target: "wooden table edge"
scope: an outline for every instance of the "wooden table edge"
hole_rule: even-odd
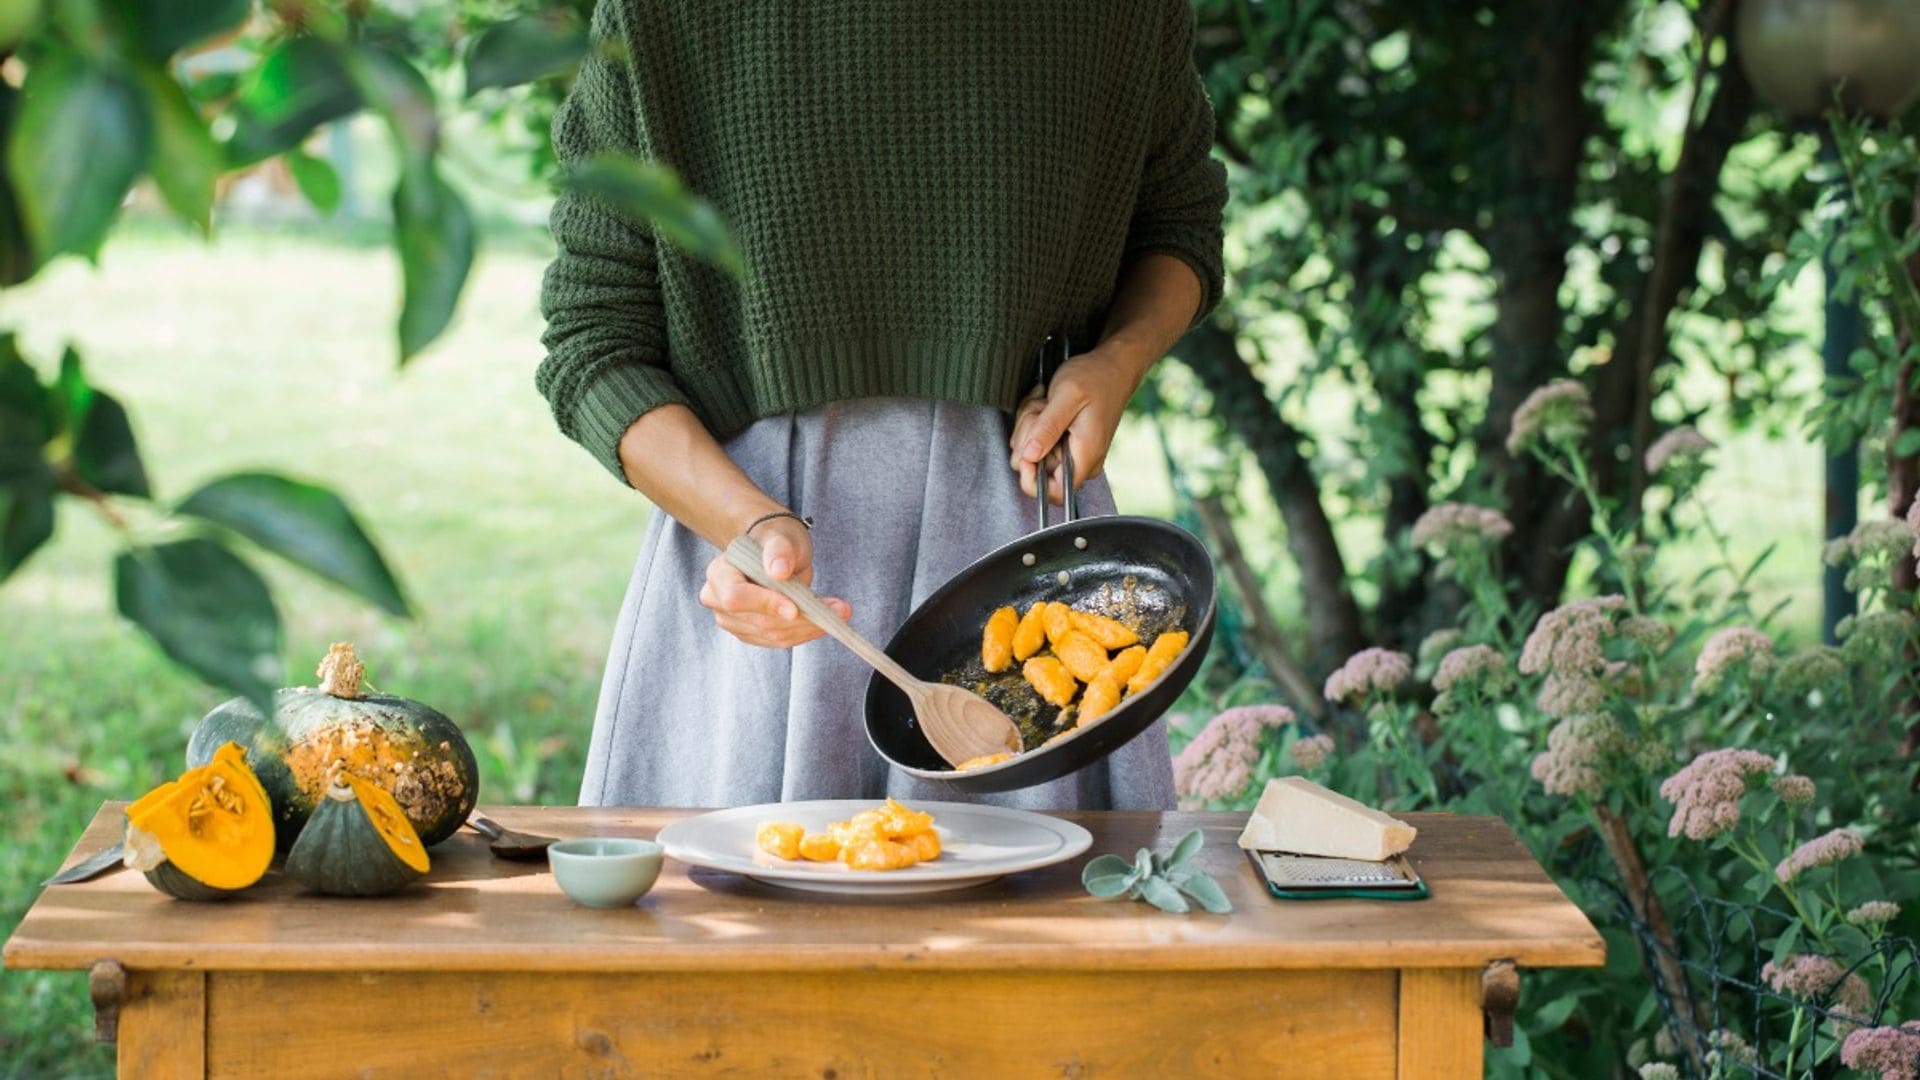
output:
[[[118,949],[111,956],[15,939],[5,948],[4,966],[9,969],[84,970],[100,959],[112,958],[130,969],[157,970],[339,971],[468,971],[511,970],[549,972],[810,971],[853,972],[887,970],[954,971],[1162,971],[1168,966],[1165,949],[1090,950],[1081,945],[1050,946],[1022,945],[1016,949],[936,951],[918,949],[874,949],[851,952],[843,946],[792,946],[755,953],[728,955],[697,945],[608,954],[602,946],[568,950],[549,949],[503,950],[497,944],[465,950],[436,950],[427,961],[396,960],[388,949],[343,947],[294,955],[269,947],[200,949],[189,955],[178,949]],[[1480,968],[1498,959],[1512,960],[1521,968],[1591,968],[1605,965],[1605,943],[1596,936],[1586,947],[1537,948],[1522,942],[1478,941],[1472,951],[1381,947],[1361,951],[1335,942],[1324,949],[1294,947],[1268,952],[1237,946],[1212,949],[1187,944],[1179,950],[1182,970],[1371,970]]]

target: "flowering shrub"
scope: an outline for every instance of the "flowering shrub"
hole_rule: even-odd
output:
[[[1325,680],[1324,701],[1272,723],[1230,708],[1201,730],[1179,755],[1182,799],[1189,807],[1248,808],[1270,776],[1300,772],[1390,811],[1435,808],[1503,816],[1609,940],[1607,971],[1529,973],[1515,1049],[1489,1057],[1499,1075],[1692,1076],[1872,1075],[1920,1080],[1920,962],[1915,956],[1920,870],[1920,811],[1906,729],[1920,705],[1915,597],[1894,591],[1894,564],[1920,554],[1920,515],[1866,522],[1825,554],[1850,572],[1862,613],[1841,625],[1838,644],[1790,647],[1747,602],[1746,573],[1730,565],[1680,582],[1662,576],[1660,542],[1698,530],[1727,550],[1708,507],[1692,496],[1710,464],[1711,442],[1679,428],[1649,446],[1645,465],[1666,500],[1659,520],[1622,521],[1590,481],[1576,447],[1593,413],[1578,383],[1560,382],[1538,390],[1515,414],[1509,447],[1535,457],[1590,509],[1593,593],[1542,613],[1515,609],[1499,581],[1499,543],[1514,527],[1496,508],[1444,502],[1419,518],[1406,538],[1464,598],[1454,625],[1434,629],[1412,655],[1376,647],[1357,653]],[[1683,913],[1704,903],[1740,913],[1728,940],[1706,941]],[[1241,701],[1271,697],[1255,682],[1228,692]]]

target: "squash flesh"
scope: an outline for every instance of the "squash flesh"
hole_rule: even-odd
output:
[[[167,864],[190,880],[210,889],[228,891],[246,888],[264,876],[274,854],[274,832],[267,793],[246,765],[244,750],[230,742],[217,750],[211,763],[185,772],[179,779],[161,785],[128,807],[127,865],[150,873]]]

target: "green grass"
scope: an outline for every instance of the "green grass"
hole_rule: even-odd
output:
[[[48,370],[69,340],[82,352],[92,381],[128,402],[159,494],[171,500],[227,470],[270,467],[342,489],[385,549],[421,614],[416,622],[390,621],[329,587],[264,559],[287,627],[288,683],[305,683],[329,640],[357,641],[378,686],[435,704],[467,727],[482,760],[484,801],[573,801],[606,643],[648,508],[557,433],[530,380],[540,355],[536,299],[543,258],[537,246],[494,244],[480,262],[453,334],[403,372],[394,368],[397,289],[392,254],[380,248],[269,234],[231,232],[215,247],[148,228],[122,233],[95,269],[68,262],[0,298],[0,324],[20,329],[28,356]],[[8,801],[0,866],[0,933],[8,933],[102,800],[129,797],[179,769],[186,730],[223,695],[180,673],[113,613],[106,572],[120,540],[87,507],[65,503],[56,539],[0,590],[0,624],[9,627],[0,659],[0,796]],[[1756,584],[1762,599],[1792,598],[1792,623],[1808,625],[1817,596],[1819,455],[1805,444],[1730,440],[1709,499],[1746,558],[1774,539],[1782,546]],[[6,972],[0,979],[0,1073],[36,1076],[109,1073],[111,1052],[95,1045],[80,973]],[[1128,425],[1109,464],[1125,508],[1164,515],[1172,503],[1159,449],[1145,428]],[[1261,488],[1249,481],[1246,543],[1281,613],[1297,617],[1293,572]],[[1354,567],[1372,554],[1376,525],[1343,522]],[[140,518],[138,534],[156,535],[167,522]],[[1681,565],[1702,553],[1675,552]]]

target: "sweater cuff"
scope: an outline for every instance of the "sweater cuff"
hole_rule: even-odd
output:
[[[1181,242],[1175,238],[1165,237],[1138,241],[1125,249],[1124,262],[1129,265],[1150,254],[1163,254],[1177,258],[1188,266],[1195,274],[1201,286],[1201,299],[1186,329],[1191,329],[1204,321],[1217,305],[1224,291],[1224,268],[1218,256],[1219,248],[1217,242],[1210,248],[1204,246]],[[1212,251],[1214,257],[1210,259],[1202,253]]]
[[[607,366],[583,391],[577,400],[568,426],[576,440],[599,460],[622,484],[628,484],[619,456],[619,442],[632,423],[654,408],[671,403],[687,404],[689,399],[666,369],[639,363],[622,363]]]

